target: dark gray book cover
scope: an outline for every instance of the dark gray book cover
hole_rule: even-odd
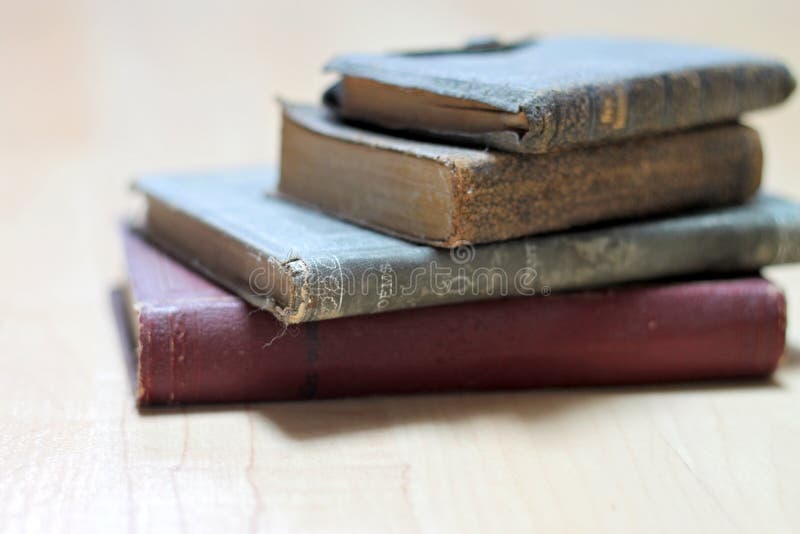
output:
[[[507,296],[540,296],[555,291],[597,287],[683,274],[749,271],[766,265],[800,261],[800,205],[763,195],[741,206],[534,237],[477,246],[464,243],[450,251],[411,243],[345,222],[263,192],[274,189],[276,178],[272,168],[171,175],[154,175],[141,178],[136,186],[148,199],[147,227],[151,237],[178,257],[258,307],[268,310],[287,323],[294,323]]]
[[[795,81],[785,65],[776,60],[719,48],[640,40],[593,37],[548,37],[506,46],[399,54],[354,54],[335,57],[325,68],[348,77],[368,80],[404,89],[408,92],[420,91],[480,104],[498,112],[523,113],[528,127],[498,131],[470,133],[454,130],[425,131],[430,135],[465,139],[505,150],[538,153],[734,119],[745,112],[776,104],[786,99],[795,87]],[[336,91],[330,91],[328,101],[336,108]],[[370,122],[370,116],[349,117]]]

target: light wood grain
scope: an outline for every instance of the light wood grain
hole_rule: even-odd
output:
[[[236,165],[276,159],[278,114],[272,98],[279,94],[301,100],[314,100],[328,79],[319,72],[323,60],[337,52],[448,44],[488,31],[513,36],[532,32],[583,31],[647,35],[729,45],[779,55],[800,69],[799,9],[794,1],[575,2],[381,2],[344,0],[336,3],[179,2],[11,2],[0,1],[0,347],[0,531],[225,532],[267,530],[282,532],[524,532],[541,531],[798,532],[800,522],[800,356],[791,352],[772,382],[474,395],[452,395],[239,406],[140,413],[135,410],[109,300],[109,290],[124,278],[117,223],[130,208],[129,178],[138,171]],[[749,122],[761,130],[766,145],[767,187],[800,198],[796,173],[800,165],[800,99],[752,117]],[[769,272],[790,294],[790,343],[800,344],[800,269],[785,266]]]

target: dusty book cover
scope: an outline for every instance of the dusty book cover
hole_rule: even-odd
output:
[[[343,80],[326,93],[326,102],[342,116],[391,128],[414,130],[445,139],[455,139],[515,152],[537,153],[594,144],[734,119],[747,112],[783,102],[795,88],[795,80],[785,65],[776,59],[721,48],[625,38],[567,36],[539,38],[507,45],[393,54],[353,54],[338,56],[328,63],[327,70],[342,74]]]
[[[463,243],[486,243],[602,222],[739,203],[754,195],[761,182],[762,152],[758,134],[750,128],[733,123],[627,141],[609,145],[538,155],[527,155],[444,145],[394,136],[344,124],[320,106],[284,104],[279,191],[340,217],[422,243],[448,248]]]
[[[133,332],[137,400],[140,406],[307,399],[363,395],[643,383],[766,376],[774,370],[784,349],[786,307],[780,288],[755,275],[724,279],[677,281],[525,299],[501,299],[307,323],[291,327],[290,331],[270,314],[258,310],[193,271],[134,232],[123,233],[129,285],[126,305]]]
[[[448,250],[416,244],[354,225],[264,192],[275,191],[276,173],[271,167],[225,171],[152,175],[140,178],[136,187],[145,195],[148,206],[146,229],[151,237],[191,267],[202,272],[257,307],[271,311],[284,322],[294,323],[511,296],[533,296],[560,291],[599,287],[685,274],[751,271],[767,265],[800,261],[800,206],[783,199],[762,195],[741,206],[698,211],[674,216],[475,246],[467,244]]]

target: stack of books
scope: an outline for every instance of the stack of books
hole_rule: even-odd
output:
[[[572,37],[503,44],[484,40],[460,49],[395,54],[342,56],[327,65],[342,77],[323,97],[324,105],[284,104],[280,170],[255,169],[144,176],[136,182],[149,207],[143,229],[125,233],[129,275],[128,307],[138,347],[138,400],[140,404],[272,400],[398,393],[640,383],[764,376],[773,372],[784,349],[786,313],[782,291],[757,273],[762,266],[800,261],[800,205],[761,193],[762,151],[758,133],[737,122],[742,113],[780,103],[790,95],[796,82],[780,62],[724,50],[664,43]]]

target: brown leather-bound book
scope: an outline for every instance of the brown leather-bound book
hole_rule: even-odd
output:
[[[550,296],[494,300],[300,324],[287,329],[271,315],[251,307],[152,246],[134,233],[124,234],[129,276],[128,308],[138,355],[138,400],[139,405],[284,400],[382,394],[616,384],[632,384],[740,377],[762,377],[772,373],[784,349],[785,303],[779,288],[759,277],[708,281],[680,282]]]
[[[743,202],[759,188],[763,156],[757,132],[735,123],[640,139],[612,145],[538,155],[515,154],[450,146],[397,137],[340,123],[322,107],[287,105],[284,110],[279,192],[315,206],[336,216],[417,242],[450,248],[463,243],[485,243],[612,220],[661,214],[683,209],[719,206]]]

